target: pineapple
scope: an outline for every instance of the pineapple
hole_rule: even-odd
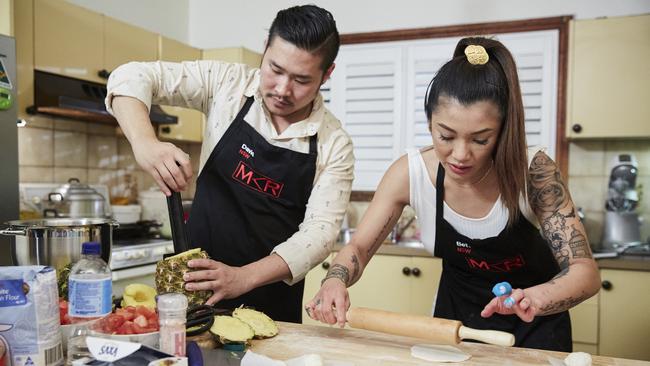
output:
[[[255,338],[267,338],[272,337],[278,334],[278,327],[274,321],[264,313],[251,309],[241,307],[233,310],[233,317],[239,319],[249,325],[254,330]]]
[[[145,306],[151,309],[156,309],[156,296],[157,294],[155,289],[147,285],[143,284],[139,284],[130,284],[124,289],[123,294],[123,298],[121,302],[122,309],[129,306]]]
[[[214,317],[214,322],[209,331],[220,339],[219,340],[222,344],[233,343],[246,343],[253,338],[255,334],[253,329],[246,323],[239,319],[229,316],[223,316],[219,315]]]
[[[187,266],[187,262],[194,259],[208,258],[208,254],[199,248],[195,248],[165,259],[158,262],[156,268],[156,274],[155,279],[156,289],[159,294],[172,292],[181,293],[187,296],[188,300],[189,306],[200,305],[204,304],[207,299],[212,295],[212,291],[187,291],[184,287],[185,283],[183,279],[184,274],[192,270]]]
[[[73,263],[69,263],[56,272],[58,273],[57,280],[57,285],[58,289],[59,297],[65,300],[68,300],[68,282],[69,276]]]

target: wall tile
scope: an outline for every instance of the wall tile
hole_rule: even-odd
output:
[[[116,170],[104,169],[100,169],[88,168],[88,184],[100,184],[108,186],[110,198],[112,198],[113,194],[111,188],[116,185]]]
[[[574,204],[578,207],[582,207],[586,211],[603,211],[606,197],[606,189],[607,181],[601,177],[583,177],[577,176],[571,178],[569,182],[569,190],[573,199]]]
[[[604,150],[604,142],[599,142],[581,141],[579,142],[572,142],[569,146],[569,176],[602,175],[604,170],[604,159],[605,155]]]
[[[157,188],[158,186],[157,184],[151,175],[147,172],[140,170],[137,171],[138,183],[138,191],[144,191],[148,190],[152,188]]]
[[[55,118],[53,126],[55,130],[62,131],[87,132],[88,122],[59,118]]]
[[[54,148],[53,137],[53,133],[51,130],[36,128],[20,127],[18,130],[19,165],[53,166],[53,154]]]
[[[88,163],[87,154],[87,134],[78,132],[59,131],[55,130],[54,133],[54,165],[60,167],[73,167],[86,168]]]
[[[597,211],[585,211],[585,220],[583,224],[585,228],[588,240],[592,248],[600,248],[600,245],[602,237],[604,217],[604,211],[601,210]]]
[[[127,139],[123,137],[118,137],[117,142],[117,167],[120,169],[131,170],[135,170],[139,168],[134,156],[132,150],[131,146]]]
[[[53,118],[46,115],[39,114],[39,115],[28,116],[30,117],[24,119],[27,121],[27,127],[36,127],[41,128],[52,129],[53,127],[54,120]]]
[[[87,184],[88,170],[85,168],[72,168],[54,167],[54,183],[67,183],[70,178],[77,178],[82,183]]]
[[[88,134],[88,158],[87,165],[89,168],[110,169],[116,169],[118,165],[117,164],[118,157],[117,148],[117,138],[113,136],[92,135]]]
[[[52,183],[54,180],[54,169],[51,167],[39,167],[23,166],[19,166],[19,183]]]
[[[88,123],[87,128],[87,132],[90,134],[94,134],[110,136],[116,136],[116,132],[117,124],[94,123]]]

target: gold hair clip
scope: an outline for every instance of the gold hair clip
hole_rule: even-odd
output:
[[[489,59],[489,55],[483,46],[477,45],[469,45],[465,48],[464,52],[469,62],[473,65],[483,65],[487,63]]]

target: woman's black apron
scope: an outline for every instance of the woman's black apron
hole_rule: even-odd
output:
[[[317,153],[317,135],[310,137],[309,153],[302,153],[272,145],[250,125],[244,119],[254,99],[249,96],[238,114],[212,152],[205,164],[197,180],[197,187],[188,224],[191,247],[200,247],[207,251],[212,259],[233,266],[240,267],[268,256],[275,246],[285,241],[297,231],[304,217],[307,202],[311,193],[315,172]],[[291,286],[278,282],[260,287],[238,297],[221,301],[214,306],[221,308],[232,308],[244,305],[262,311],[275,320],[301,323],[304,280]]]
[[[519,218],[512,227],[504,229],[498,236],[482,239],[471,239],[457,232],[443,217],[444,183],[445,169],[439,164],[436,183],[436,227],[435,256],[443,259],[443,268],[435,306],[434,316],[462,321],[465,326],[478,329],[489,329],[509,332],[515,335],[515,346],[568,352],[572,351],[571,328],[568,311],[546,316],[538,316],[530,323],[525,322],[515,315],[505,315],[495,314],[488,318],[482,318],[480,314],[483,308],[493,299],[492,288],[498,282],[507,281],[515,288],[525,288],[546,282],[559,272],[559,267],[548,246],[537,228],[533,225],[519,212]]]

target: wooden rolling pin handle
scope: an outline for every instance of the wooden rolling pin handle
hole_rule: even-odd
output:
[[[458,332],[460,339],[468,339],[477,340],[485,343],[503,346],[514,346],[515,339],[513,335],[509,333],[501,331],[489,330],[480,330],[467,327],[461,326]]]

